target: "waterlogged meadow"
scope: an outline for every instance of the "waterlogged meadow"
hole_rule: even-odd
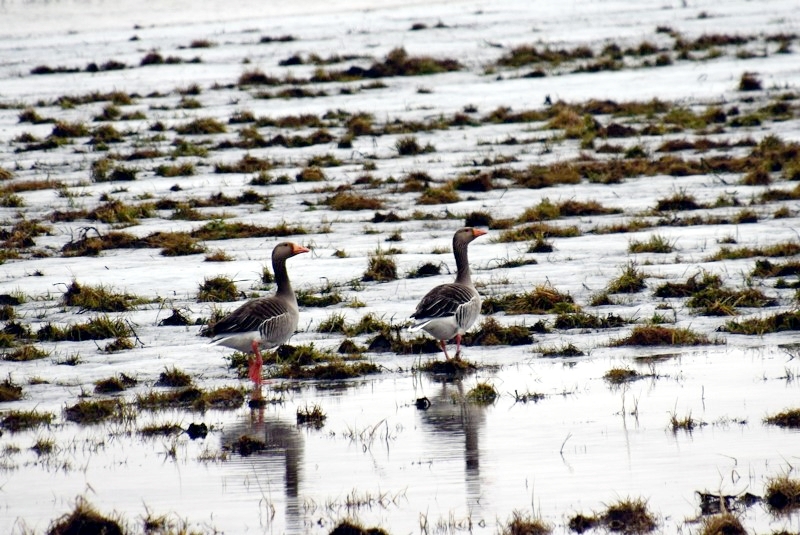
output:
[[[197,533],[797,533],[800,528],[797,429],[800,425],[800,91],[798,19],[794,2],[576,2],[569,5],[451,2],[325,6],[309,0],[268,14],[262,5],[220,6],[209,0],[189,8],[172,1],[144,13],[133,4],[8,2],[1,7],[0,102],[0,531],[6,533]],[[265,385],[256,393],[247,378],[247,355],[209,343],[207,327],[247,300],[275,291],[270,250],[287,239],[311,249],[287,265],[300,307],[300,325],[289,343],[265,354]],[[462,359],[446,362],[435,340],[407,329],[417,303],[429,289],[455,277],[451,236],[462,225],[489,231],[470,245],[471,275],[483,298],[481,317],[463,339]]]

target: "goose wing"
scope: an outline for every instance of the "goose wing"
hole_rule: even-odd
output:
[[[427,293],[420,302],[411,317],[420,320],[451,317],[457,316],[462,308],[470,303],[478,296],[474,289],[465,285],[453,283],[439,285]]]
[[[265,298],[253,300],[243,305],[215,324],[213,328],[214,337],[237,333],[259,331],[263,332],[273,330],[269,327],[274,324],[280,324],[284,318],[290,314],[288,308],[284,302],[272,296]]]

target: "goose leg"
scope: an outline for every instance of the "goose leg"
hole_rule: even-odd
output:
[[[254,340],[251,346],[254,354],[254,358],[250,360],[248,375],[251,380],[253,381],[256,386],[260,386],[262,381],[261,376],[263,360],[258,345],[258,341]]]
[[[450,358],[447,352],[446,345],[446,341],[444,340],[440,340],[440,346],[445,356],[446,360],[450,360]]]
[[[461,341],[462,337],[461,334],[456,334],[455,338],[457,347],[457,352],[456,350],[455,358],[459,359],[461,355],[460,351]]]

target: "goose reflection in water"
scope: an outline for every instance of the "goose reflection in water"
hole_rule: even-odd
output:
[[[285,524],[287,533],[303,533],[303,508],[298,497],[300,484],[302,477],[302,466],[304,450],[304,438],[295,421],[283,420],[275,416],[265,415],[265,409],[262,407],[251,410],[248,416],[234,424],[226,426],[221,439],[221,446],[228,451],[247,453],[244,459],[256,473],[257,478],[262,481],[274,473],[276,461],[283,460],[284,470],[284,484],[286,504],[285,509]],[[244,445],[249,443],[254,445],[252,451],[242,451]],[[258,489],[254,492],[262,492]]]
[[[431,381],[437,388],[429,400],[431,405],[426,409],[419,412],[423,427],[436,434],[445,435],[449,438],[463,436],[467,509],[480,518],[481,501],[479,436],[485,423],[485,406],[467,402],[465,389],[461,378],[451,382],[445,381]]]

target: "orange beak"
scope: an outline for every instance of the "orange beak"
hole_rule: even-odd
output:
[[[487,231],[482,230],[477,228],[473,228],[472,232],[474,237],[476,238],[483,235],[487,234]]]
[[[292,252],[294,255],[302,253],[310,252],[310,249],[307,248],[303,246],[296,244],[293,243],[292,246],[293,247]]]

